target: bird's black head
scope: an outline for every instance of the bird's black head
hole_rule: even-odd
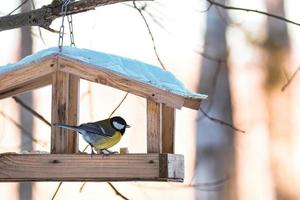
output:
[[[122,135],[125,133],[126,128],[130,128],[130,127],[123,118],[119,116],[114,116],[116,117],[112,117],[110,120],[112,126],[115,130],[120,131]]]

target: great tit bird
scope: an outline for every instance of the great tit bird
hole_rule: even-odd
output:
[[[122,137],[125,132],[126,128],[130,128],[130,127],[123,118],[119,116],[114,117],[99,121],[87,123],[82,124],[78,126],[73,126],[65,124],[59,123],[54,124],[54,126],[62,128],[70,129],[76,131],[82,135],[84,140],[90,145],[92,150],[92,154],[95,154],[93,150],[93,147],[97,152],[101,153],[105,153],[103,152],[113,153],[107,149],[117,144],[120,141]]]

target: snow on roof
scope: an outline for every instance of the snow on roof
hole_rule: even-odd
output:
[[[38,52],[32,55],[28,56],[24,58],[18,62],[12,64],[8,64],[0,67],[0,74],[15,70],[21,68],[26,65],[39,62],[42,59],[56,55],[61,55],[61,56],[77,60],[91,65],[94,67],[99,68],[113,72],[132,80],[134,80],[145,83],[164,90],[186,97],[201,99],[205,99],[207,95],[195,93],[188,90],[172,73],[162,69],[156,66],[148,64],[135,60],[114,55],[90,50],[64,46],[61,53],[58,47],[49,48]]]

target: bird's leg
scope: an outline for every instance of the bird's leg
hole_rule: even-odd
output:
[[[96,154],[93,149],[93,146],[90,144],[89,144],[91,148],[91,157],[95,154]]]

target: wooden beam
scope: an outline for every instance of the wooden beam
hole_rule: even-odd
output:
[[[161,130],[161,104],[148,99],[147,100],[147,152],[150,153],[161,153],[162,151],[162,139]]]
[[[80,85],[80,78],[76,76],[72,75],[69,75],[69,83],[68,87],[69,87],[68,91],[69,97],[68,108],[67,113],[68,111],[67,124],[72,125],[78,125],[79,113],[79,105]],[[69,136],[68,141],[68,152],[78,152],[78,134],[74,131],[68,130],[68,134],[67,135]]]
[[[176,178],[180,177],[184,178],[184,159],[183,155],[173,154],[160,154],[160,177],[163,178]],[[166,161],[168,162],[165,162]]]
[[[165,153],[174,153],[175,131],[175,114],[176,110],[175,109],[165,105],[166,104],[162,104],[162,152]]]
[[[0,182],[7,181],[176,181],[182,182],[184,177],[184,160],[182,155],[168,154],[138,154],[116,155],[105,156],[99,155],[67,154],[0,154]]]
[[[185,98],[185,101],[183,106],[191,109],[198,110],[200,109],[200,106],[203,99],[197,99],[189,98]]]
[[[40,77],[29,82],[18,85],[14,85],[13,87],[3,90],[0,91],[0,99],[6,98],[9,97],[26,92],[32,91],[32,90],[40,88],[45,86],[51,84],[52,80],[52,75],[46,75],[41,77]]]
[[[52,124],[59,122],[60,123],[64,123],[68,124],[70,122],[77,122],[77,116],[72,116],[68,114],[74,114],[76,111],[73,109],[69,112],[69,108],[74,108],[74,106],[69,107],[70,101],[70,84],[69,86],[70,81],[70,77],[68,73],[58,71],[53,73],[52,88]],[[78,147],[73,145],[77,145],[77,135],[65,129],[54,127],[52,127],[51,136],[51,153],[75,153]],[[72,104],[76,104],[75,100]],[[78,90],[78,85],[77,88]]]
[[[123,90],[136,95],[147,98],[160,103],[164,103],[169,106],[180,109],[185,103],[185,98],[179,95],[175,94],[169,92],[155,87],[149,84],[143,83],[133,80],[128,80],[127,78],[107,70],[101,69],[85,63],[78,61],[59,56],[59,60],[62,66],[59,70],[72,74],[79,76],[79,77],[90,81],[95,82],[113,87],[118,89]]]
[[[57,58],[52,56],[52,57],[45,58],[35,63],[31,63],[27,65],[21,66],[16,69],[7,71],[6,73],[1,73],[0,76],[0,91],[5,91],[8,89],[13,88],[17,86],[20,88],[25,87],[33,82],[39,86],[40,82],[36,80],[44,76],[49,75],[55,71],[56,71],[56,66]]]

